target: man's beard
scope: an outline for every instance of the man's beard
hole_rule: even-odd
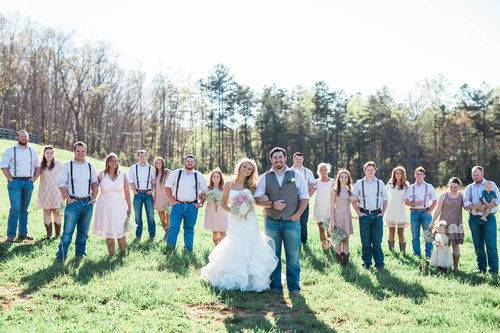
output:
[[[29,141],[22,142],[18,140],[18,144],[21,146],[26,146],[28,142]]]

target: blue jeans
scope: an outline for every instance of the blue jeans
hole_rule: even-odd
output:
[[[490,268],[490,272],[498,273],[498,262],[497,239],[497,233],[496,218],[494,214],[489,214],[486,221],[482,221],[480,216],[476,216],[471,214],[469,216],[469,227],[471,231],[473,242],[475,249],[477,260],[478,270],[485,272],[488,264]]]
[[[177,238],[180,231],[180,227],[183,222],[184,236],[184,246],[187,251],[192,251],[194,243],[194,228],[197,220],[198,210],[194,204],[184,204],[180,203],[174,205],[171,210],[170,217],[170,223],[167,235],[166,236],[166,242],[168,246],[172,247],[176,247]]]
[[[143,206],[145,207],[147,220],[149,237],[154,239],[156,232],[156,227],[154,217],[154,211],[153,196],[146,193],[138,193],[134,195],[133,202],[134,210],[135,214],[136,232],[136,237],[141,238],[143,230],[142,210]]]
[[[410,216],[411,227],[412,239],[412,243],[413,253],[418,256],[421,256],[420,237],[420,228],[421,226],[423,231],[427,231],[432,221],[432,215],[427,211],[411,211]],[[425,256],[430,258],[433,246],[432,242],[425,242]]]
[[[268,216],[265,217],[265,233],[274,240],[276,257],[278,257],[278,265],[271,275],[271,289],[281,291],[283,288],[281,281],[281,256],[282,244],[283,242],[286,260],[286,279],[289,292],[300,291],[300,267],[299,250],[301,242],[301,223],[289,220],[275,220]]]
[[[383,217],[375,214],[368,214],[359,218],[360,231],[360,235],[362,247],[362,255],[363,265],[367,268],[371,267],[373,257],[376,267],[380,268],[384,266],[384,257],[381,244],[383,235]]]
[[[8,183],[8,191],[10,203],[10,207],[7,226],[7,238],[14,238],[16,235],[16,231],[18,231],[18,236],[21,237],[26,236],[28,232],[28,209],[30,202],[33,189],[33,184],[31,180],[14,180]]]
[[[306,208],[303,212],[300,218],[301,232],[301,242],[304,244],[308,243],[307,242],[308,236],[307,227],[309,216],[309,206],[308,204]]]
[[[64,225],[61,239],[56,256],[58,259],[63,260],[67,257],[67,253],[72,240],[75,227],[77,231],[75,243],[75,252],[76,256],[81,256],[85,255],[86,243],[91,222],[93,210],[93,205],[89,204],[89,200],[82,200],[84,201],[79,201],[66,205],[64,212]]]

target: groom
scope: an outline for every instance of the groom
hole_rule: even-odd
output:
[[[300,217],[308,204],[309,198],[308,188],[305,180],[301,174],[292,170],[286,166],[287,157],[285,149],[278,147],[272,149],[269,155],[272,166],[270,170],[260,176],[254,196],[257,203],[265,208],[265,233],[274,240],[276,256],[279,260],[278,265],[271,275],[271,290],[281,293],[283,288],[281,281],[281,249],[283,243],[286,257],[286,279],[289,292],[293,295],[300,295],[300,269],[299,250],[301,242],[301,232]]]

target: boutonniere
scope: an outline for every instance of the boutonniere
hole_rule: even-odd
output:
[[[291,177],[293,178],[290,178],[289,182],[295,182],[295,177]]]

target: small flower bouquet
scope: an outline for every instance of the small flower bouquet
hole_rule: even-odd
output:
[[[435,236],[431,229],[430,231],[428,228],[428,230],[424,230],[424,234],[423,232],[425,242],[433,242],[435,238]]]
[[[215,211],[217,211],[218,207],[222,200],[222,192],[220,189],[216,188],[216,189],[209,190],[206,194],[206,200],[215,204]]]
[[[244,191],[240,192],[237,196],[235,196],[231,202],[230,206],[230,210],[232,214],[240,217],[245,217],[253,208],[255,201],[250,191]]]
[[[331,242],[333,246],[337,246],[342,241],[347,238],[347,234],[342,230],[339,228],[335,226],[331,234]]]
[[[130,230],[130,215],[127,215],[127,216],[124,222],[124,231],[127,232]]]

